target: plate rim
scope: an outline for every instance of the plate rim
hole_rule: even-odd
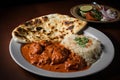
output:
[[[115,8],[107,5],[103,5],[103,6],[109,7],[109,8],[114,9],[115,11],[117,11],[118,15],[117,19],[111,21],[92,21],[92,20],[88,20],[84,18],[77,14],[75,10],[76,10],[76,8],[78,8],[79,6],[82,6],[82,5],[93,5],[93,4],[79,4],[79,5],[74,6],[70,9],[70,12],[72,14],[72,16],[76,17],[76,18],[84,20],[84,21],[87,21],[87,22],[92,22],[92,23],[112,23],[112,22],[117,22],[117,21],[120,21],[120,11],[118,9]],[[102,4],[101,5],[102,5]]]
[[[13,38],[12,38],[10,42],[9,47],[10,54],[12,58],[19,66],[28,71],[37,75],[42,76],[50,77],[55,78],[72,78],[81,77],[89,75],[94,74],[104,69],[108,66],[109,66],[111,62],[112,62],[114,57],[114,51],[115,53],[114,48],[114,46],[112,42],[105,34],[98,30],[94,28],[90,27],[89,27],[83,32],[87,35],[88,35],[90,31],[97,32],[101,34],[102,36],[103,34],[105,38],[109,40],[108,43],[109,41],[112,48],[112,52],[111,55],[113,55],[109,57],[111,57],[106,65],[102,66],[103,67],[95,71],[90,72],[92,71],[88,69],[89,70],[82,71],[82,74],[81,71],[73,72],[64,73],[58,72],[54,72],[41,69],[33,65],[32,66],[29,62],[28,63],[19,51],[18,54],[13,53],[12,48],[14,51],[13,46],[14,44],[14,47],[17,43],[18,46],[21,46],[21,44],[14,41]],[[94,67],[96,65],[94,64],[98,64],[99,63],[95,63],[90,67]],[[17,58],[20,57],[20,59]]]

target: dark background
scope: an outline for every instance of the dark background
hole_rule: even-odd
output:
[[[0,0],[0,5],[2,8],[9,7],[13,7],[17,6],[26,5],[37,3],[44,3],[56,1],[61,1],[59,0]]]
[[[45,2],[46,3],[46,2],[53,2],[53,1],[55,2],[55,1],[69,1],[69,0],[0,0],[0,7],[5,8],[5,7],[11,7],[11,6],[27,5],[27,4],[34,4],[34,3],[44,3]],[[89,3],[90,2],[96,1],[96,2],[101,2],[102,3],[106,2],[107,3],[116,5],[117,7],[120,8],[119,5],[120,4],[120,1],[119,0],[84,0],[84,2]],[[76,1],[81,1],[81,0],[73,0],[73,2],[76,2]],[[82,0],[83,1],[83,0]]]

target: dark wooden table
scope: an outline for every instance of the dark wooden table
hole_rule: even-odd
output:
[[[0,80],[39,80],[52,79],[47,77],[38,76],[27,71],[18,66],[13,60],[10,55],[9,48],[9,43],[12,37],[11,38],[11,33],[14,28],[20,24],[30,19],[47,14],[52,13],[57,13],[66,14],[72,16],[70,13],[70,8],[76,5],[84,3],[90,3],[93,1],[91,0],[68,0],[50,1],[44,2],[46,1],[39,2],[41,1],[32,2],[34,3],[27,1],[29,2],[22,3],[22,1],[19,3],[7,4],[3,4],[0,8],[0,52]],[[113,62],[106,68],[104,70],[89,76],[83,77],[79,77],[74,79],[87,80],[105,80],[103,79],[110,80],[120,80],[120,21],[117,21],[119,22],[101,24],[95,23],[88,23],[88,25],[93,27],[99,30],[107,35],[112,41],[114,45],[115,49],[115,56]],[[118,0],[101,0],[99,1],[95,0],[99,3],[111,6],[117,9],[120,8],[119,2],[116,1]]]

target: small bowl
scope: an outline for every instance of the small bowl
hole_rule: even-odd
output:
[[[116,19],[109,21],[98,21],[88,20],[84,18],[78,14],[79,8],[80,7],[86,5],[90,5],[94,7],[94,5],[92,4],[79,4],[81,5],[77,5],[71,8],[70,11],[73,16],[79,19],[81,19],[88,22],[99,23],[106,23],[115,22],[120,20],[120,11],[119,11],[116,9],[109,6],[103,5],[100,6],[106,6],[104,7],[109,8],[117,12],[117,16]]]

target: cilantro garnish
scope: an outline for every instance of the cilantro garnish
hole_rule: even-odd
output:
[[[87,42],[88,44],[89,39],[85,37],[79,38],[81,37],[77,37],[73,40],[75,40],[77,44],[78,44],[82,47],[86,47]]]

